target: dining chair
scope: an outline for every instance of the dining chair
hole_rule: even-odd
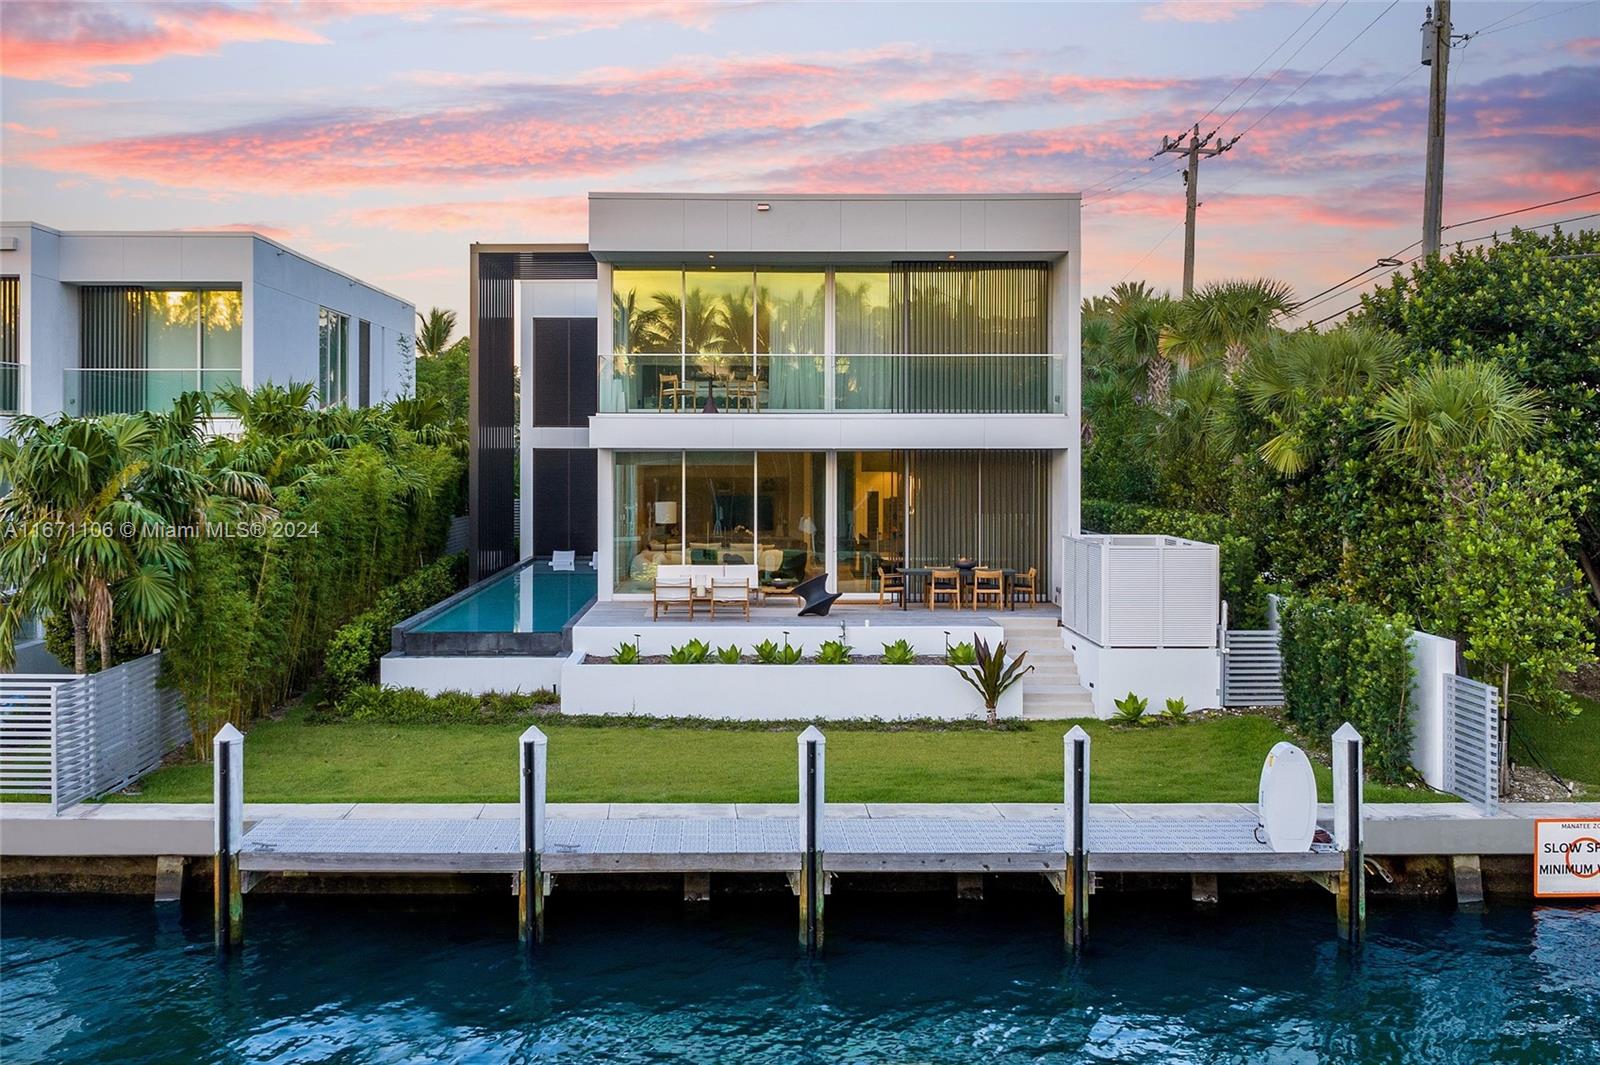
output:
[[[674,411],[682,411],[682,398],[687,395],[692,397],[694,389],[682,387],[680,374],[660,374],[657,396],[657,412],[663,411],[663,400],[670,400],[670,409]]]
[[[992,601],[996,609],[1004,609],[1004,575],[1002,570],[993,568],[976,568],[973,575],[972,600],[974,609],[979,609],[986,601]]]
[[[892,596],[897,597],[897,602],[903,602],[906,591],[906,576],[902,573],[886,571],[882,566],[878,567],[879,587],[878,603],[880,607],[884,605],[886,596]]]
[[[1013,578],[1013,596],[1026,596],[1026,601],[1031,605],[1038,605],[1037,567],[1030,567],[1024,572],[1017,573]]]
[[[927,602],[930,610],[936,609],[941,595],[950,602],[952,609],[959,609],[961,605],[961,576],[959,570],[952,568],[936,568],[931,571],[928,583]]]

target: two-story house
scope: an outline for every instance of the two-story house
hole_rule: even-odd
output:
[[[971,558],[1021,571],[1035,569],[1046,592],[1057,589],[1061,537],[1079,531],[1079,197],[1075,195],[730,195],[595,193],[589,199],[589,244],[472,246],[472,565],[481,578],[523,558],[567,549],[596,554],[600,600],[648,595],[657,565],[684,563],[757,564],[763,577],[792,581],[823,572],[847,596],[876,597],[882,572]]]

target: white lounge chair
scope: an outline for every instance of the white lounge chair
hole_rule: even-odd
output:
[[[551,565],[552,570],[571,571],[575,569],[576,554],[574,550],[567,550],[563,551],[553,551]]]

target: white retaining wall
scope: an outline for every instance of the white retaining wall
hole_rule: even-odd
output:
[[[1116,713],[1115,700],[1132,692],[1148,700],[1147,713],[1158,713],[1164,709],[1166,698],[1184,698],[1192,711],[1220,706],[1220,656],[1214,648],[1104,648],[1070,630],[1063,630],[1064,638],[1076,661],[1081,683],[1090,691],[1096,715],[1104,719]]]
[[[406,687],[419,689],[432,696],[447,691],[463,691],[473,694],[527,692],[558,687],[565,658],[559,657],[511,656],[407,656],[390,654],[380,659],[380,683],[386,687]]]
[[[695,637],[719,647],[734,643],[747,653],[764,640],[801,647],[805,655],[814,655],[822,643],[841,638],[841,625],[798,625],[742,624],[736,627],[720,624],[715,628],[665,616],[660,622],[617,626],[575,625],[572,635],[573,650],[599,656],[610,656],[620,644],[638,642],[643,655],[663,654]],[[845,641],[859,655],[881,655],[883,645],[905,638],[919,654],[943,654],[947,645],[943,629],[925,625],[910,625],[852,623],[845,626]],[[992,646],[1005,638],[1002,625],[951,624],[949,644],[971,642],[977,635]]]
[[[582,652],[575,652],[562,672],[561,689],[563,713],[604,714],[758,720],[877,718],[934,718],[952,720],[981,717],[986,713],[979,696],[954,669],[945,665],[774,665],[582,664]],[[1022,684],[1016,684],[1001,698],[999,716],[1018,719],[1023,711]]]

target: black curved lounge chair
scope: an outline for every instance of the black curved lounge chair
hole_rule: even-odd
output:
[[[827,574],[820,574],[804,581],[795,587],[794,592],[803,600],[803,604],[797,616],[827,616],[833,603],[840,598],[840,593],[829,593],[826,588]]]

